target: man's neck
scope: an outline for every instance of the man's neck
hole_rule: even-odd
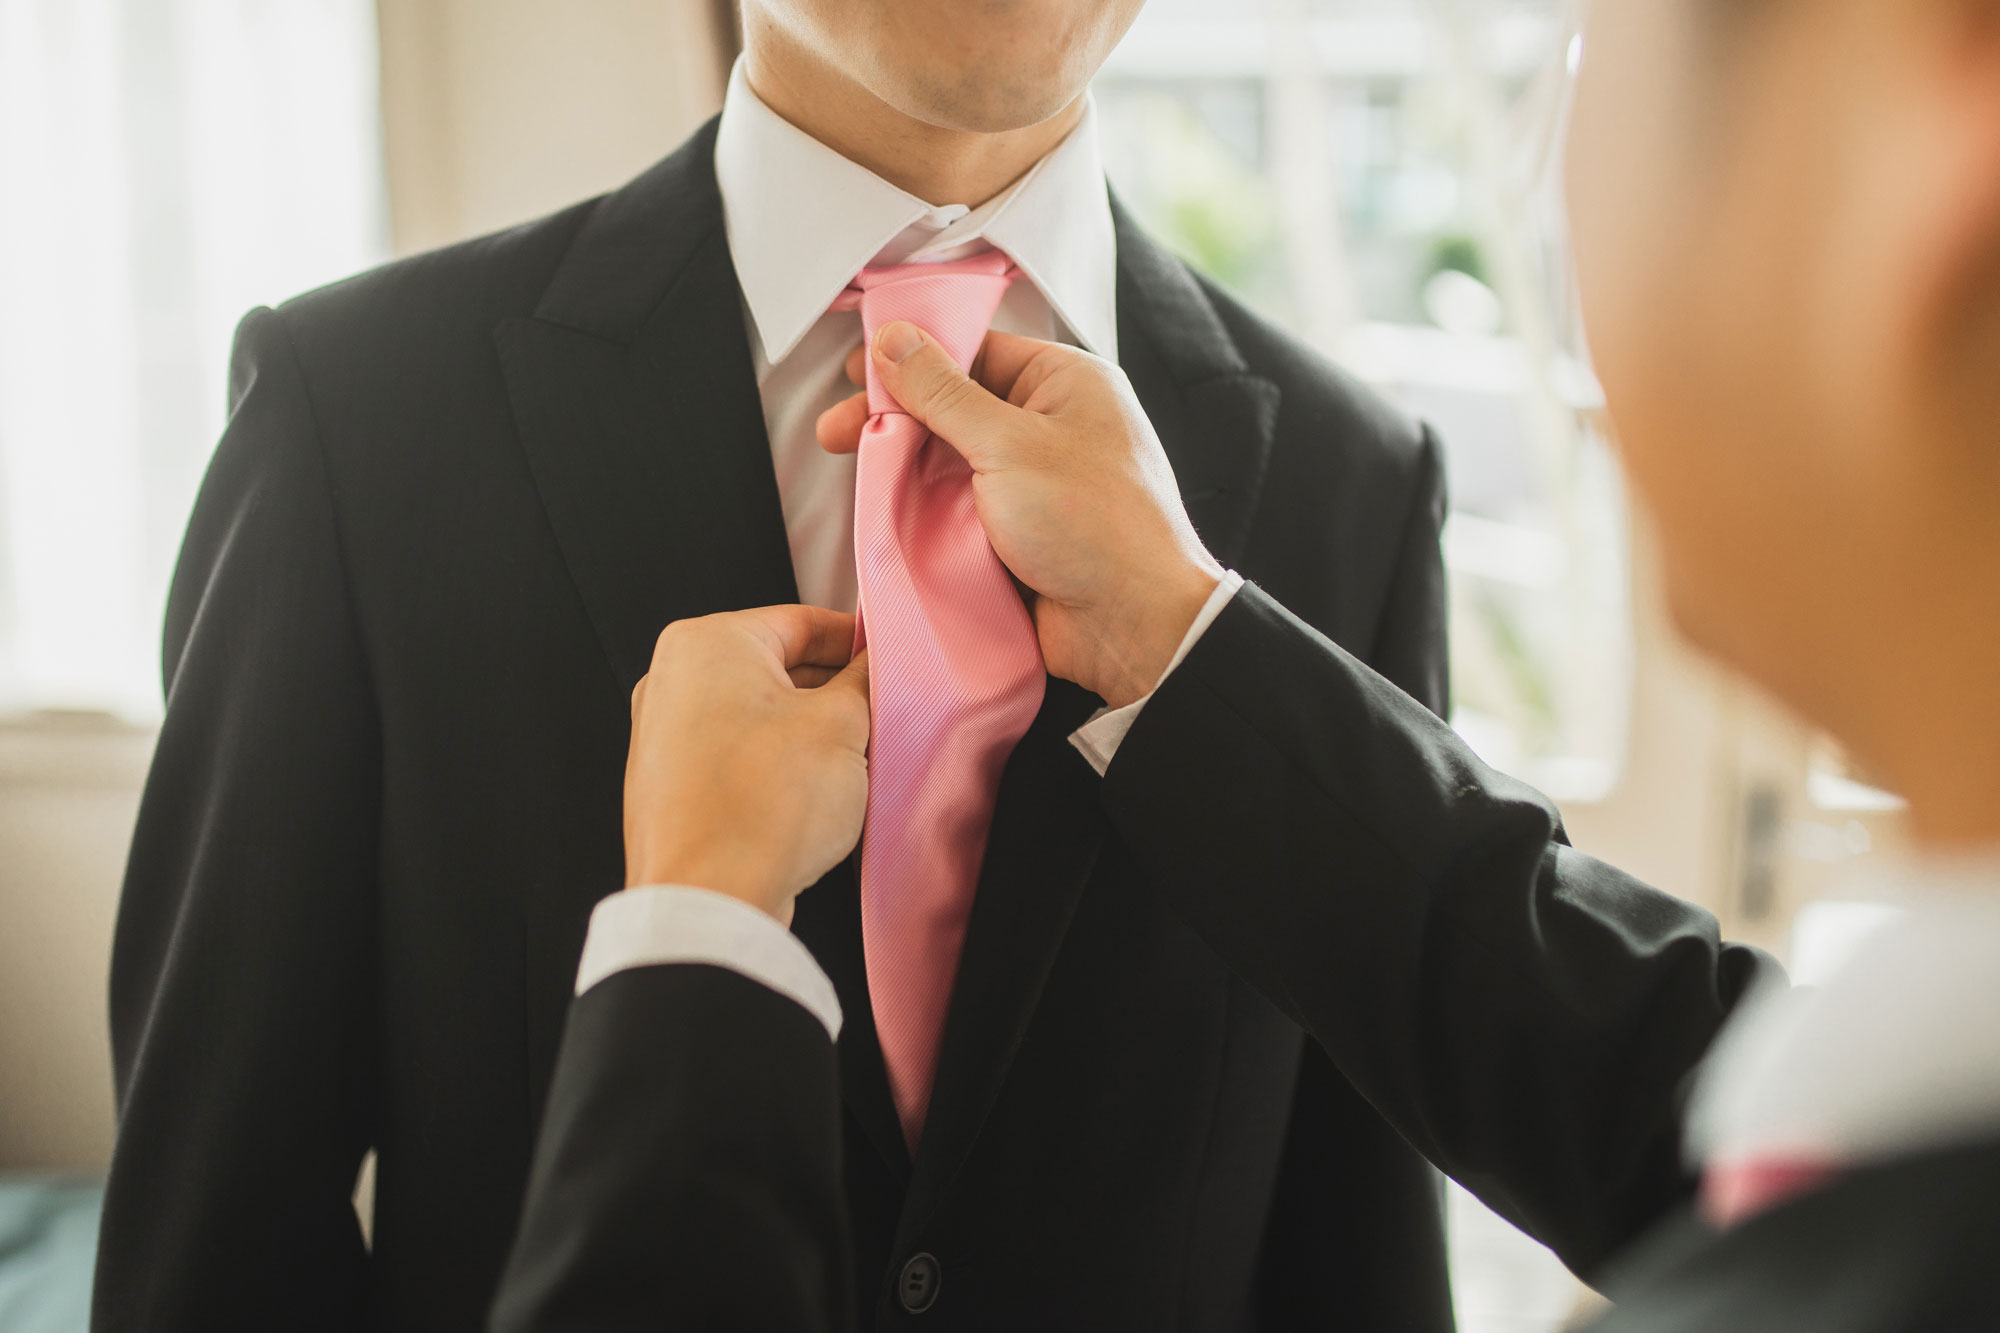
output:
[[[1924,755],[1913,758],[1912,778],[1901,785],[1909,804],[1912,830],[1921,844],[1931,851],[1947,854],[1984,853],[2000,847],[2000,728],[2000,722],[1988,708],[1981,716],[1961,718],[1955,728],[1943,723],[1935,728]]]
[[[860,84],[796,48],[783,34],[751,31],[746,45],[744,70],[753,91],[778,115],[850,160],[933,206],[960,204],[974,208],[997,195],[1058,145],[1083,116],[1081,96],[1050,119],[1026,128],[991,133],[940,128],[896,110]]]
[[[1902,622],[1901,631],[1880,642],[1855,644],[1849,654],[1867,661],[1868,687],[1854,691],[1869,704],[1850,711],[1851,725],[1835,729],[1851,736],[1870,764],[1908,800],[1911,831],[1927,850],[1951,855],[2000,849],[2000,688],[1995,688],[1995,662],[2000,660],[2000,590],[1995,580],[1968,578],[1963,565],[1934,579],[1981,586],[1953,588],[1954,596],[1923,596],[1912,579],[1910,600],[1924,603],[1923,612]],[[2000,554],[1988,551],[1985,560],[2000,559]]]

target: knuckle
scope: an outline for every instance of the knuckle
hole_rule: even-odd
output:
[[[682,620],[668,623],[660,632],[655,642],[655,658],[656,662],[671,654],[677,646],[687,638],[689,622]]]
[[[670,622],[662,629],[655,643],[654,664],[655,668],[675,658],[686,654],[705,637],[713,633],[722,617],[717,615],[703,617],[685,618]]]
[[[930,394],[931,408],[940,415],[951,415],[961,412],[970,399],[973,388],[972,382],[963,376],[949,373],[946,367],[940,365],[937,370]]]

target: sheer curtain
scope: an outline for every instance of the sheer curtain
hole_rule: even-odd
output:
[[[100,709],[144,720],[159,713],[158,638],[164,591],[191,499],[223,421],[229,339],[241,313],[375,262],[386,254],[373,0],[0,0],[0,712],[42,708]]]

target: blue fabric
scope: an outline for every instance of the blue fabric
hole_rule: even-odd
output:
[[[0,1177],[0,1333],[86,1333],[103,1190],[100,1183],[57,1177]]]

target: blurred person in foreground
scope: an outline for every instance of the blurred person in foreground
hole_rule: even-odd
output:
[[[166,711],[120,907],[110,989],[120,1128],[107,1188],[93,1317],[99,1330],[475,1328],[506,1259],[587,934],[593,966],[711,955],[735,930],[710,901],[623,854],[619,814],[634,689],[666,624],[780,602],[853,613],[873,650],[870,825],[858,855],[829,860],[773,978],[838,1000],[843,1200],[857,1325],[1066,1329],[1365,1326],[1442,1333],[1452,1320],[1437,1177],[1286,1015],[1230,971],[1157,890],[1142,827],[1114,827],[1069,736],[1143,687],[1050,679],[1015,588],[979,530],[964,469],[946,449],[854,459],[820,450],[813,422],[846,395],[845,356],[896,309],[950,314],[968,357],[988,327],[1080,345],[1123,368],[1169,452],[1206,545],[1431,709],[1446,708],[1440,449],[1429,433],[1171,258],[1108,194],[1087,87],[1140,0],[745,0],[743,53],[718,117],[631,184],[533,223],[397,263],[247,317],[237,339],[230,420],[192,516],[166,613]],[[371,1232],[350,1201],[368,1153],[376,1159]],[[1183,584],[1160,614],[1192,616],[1207,593]]]
[[[1303,1025],[1392,1124],[1442,1167],[1576,1264],[1575,1229],[1589,1206],[1651,1208],[1650,1235],[1606,1264],[1579,1265],[1617,1301],[1602,1330],[1961,1330],[2000,1326],[2000,451],[2000,0],[1600,0],[1591,17],[1569,162],[1577,257],[1591,339],[1632,479],[1659,524],[1675,618],[1695,641],[1831,732],[1906,796],[1923,858],[1894,877],[1906,910],[1821,991],[1760,990],[1703,1065],[1671,1149],[1700,1188],[1684,1207],[1628,1197],[1611,1146],[1661,1146],[1626,1123],[1661,1115],[1659,1091],[1631,1078],[1637,1049],[1672,1038],[1740,966],[1703,948],[1698,914],[1567,848],[1549,804],[1482,766],[1424,710],[1256,588],[1224,576],[1180,511],[1166,458],[1117,373],[1077,352],[994,335],[972,380],[911,325],[887,327],[870,350],[867,376],[966,456],[994,547],[1029,588],[1046,661],[1087,684],[1149,669],[1155,682],[1105,768],[1109,817],[1176,830],[1145,845],[1154,882],[1221,955]],[[702,1285],[689,1251],[740,1257],[796,1282],[832,1265],[845,1241],[831,1206],[833,1079],[825,1038],[804,1010],[724,967],[701,969],[729,1023],[730,1058],[692,1059],[712,1037],[641,988],[697,984],[689,972],[652,968],[580,998],[500,1315],[502,1329],[643,1326],[663,1291]],[[709,838],[787,845],[806,836],[756,784],[743,784],[704,824]],[[643,1069],[670,1086],[711,1079],[717,1098],[662,1125],[626,1096]],[[673,764],[691,724],[668,707],[634,732],[634,764]],[[1184,581],[1215,590],[1171,650],[1148,609]],[[804,874],[720,890],[781,916]],[[795,1285],[792,1328],[840,1327],[842,1307]],[[848,403],[821,421],[829,448],[853,449],[867,408]],[[801,729],[800,744],[838,756],[860,739],[853,710],[845,730]],[[1433,1025],[1479,1028],[1490,1044],[1435,1043]],[[818,829],[817,858],[836,855],[857,826]],[[663,679],[701,671],[698,653],[663,660]]]

